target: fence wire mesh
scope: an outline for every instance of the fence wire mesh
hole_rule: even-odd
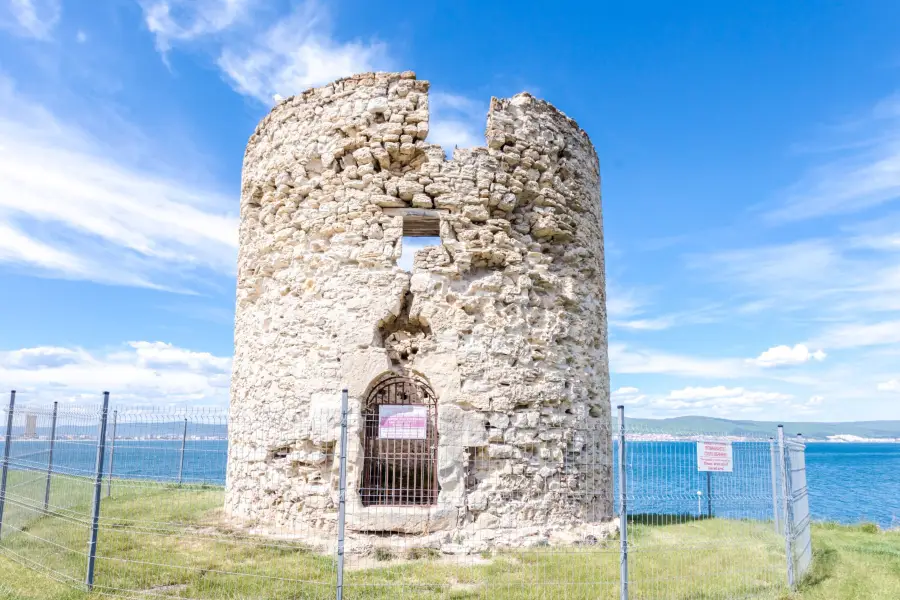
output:
[[[788,588],[787,564],[798,580],[809,565],[811,550],[802,444],[790,440],[783,450],[770,438],[733,438],[689,432],[679,435],[621,425],[618,420],[548,419],[538,411],[489,415],[482,424],[426,412],[424,429],[414,421],[382,420],[380,415],[358,410],[345,412],[346,452],[340,451],[341,418],[311,417],[299,427],[307,438],[314,432],[328,432],[315,449],[245,430],[229,449],[227,412],[218,410],[146,410],[112,406],[108,414],[93,592],[119,598],[336,598],[388,598],[572,598],[779,598]],[[85,587],[102,410],[25,405],[13,410],[0,539],[0,554],[76,589]],[[698,442],[727,443],[732,456],[731,471],[698,471]],[[346,469],[343,537],[339,535],[342,461]],[[626,528],[620,528],[622,499],[627,507]]]

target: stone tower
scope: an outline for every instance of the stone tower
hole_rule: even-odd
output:
[[[429,84],[409,72],[359,74],[281,101],[257,126],[244,157],[226,512],[279,531],[330,531],[336,522],[340,389],[349,388],[350,407],[347,529],[351,532],[493,532],[483,539],[513,539],[605,522],[612,516],[610,416],[603,240],[598,158],[586,133],[555,107],[526,93],[491,101],[486,128],[487,147],[456,149],[450,161],[440,146],[429,143]],[[397,266],[404,236],[440,236],[440,245],[417,251],[411,274]]]

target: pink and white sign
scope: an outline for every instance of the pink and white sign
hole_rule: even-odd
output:
[[[702,471],[716,472],[733,472],[733,458],[732,445],[730,441],[727,442],[697,442],[698,471]]]
[[[428,407],[424,405],[379,405],[379,439],[427,439]]]

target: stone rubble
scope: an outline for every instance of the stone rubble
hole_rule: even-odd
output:
[[[244,159],[226,512],[239,521],[279,532],[328,534],[336,524],[340,389],[350,389],[347,528],[355,537],[394,531],[467,547],[525,543],[531,527],[548,539],[576,539],[568,533],[589,522],[605,537],[613,514],[605,285],[599,163],[588,136],[562,112],[526,93],[491,101],[484,148],[456,149],[449,161],[440,145],[429,144],[429,83],[407,73],[364,73],[282,100],[261,122],[249,141]],[[426,380],[438,395],[438,500],[435,506],[364,507],[356,491],[362,469],[361,408],[374,381],[392,371]],[[442,245],[417,251],[411,274],[397,266],[405,226],[434,224]]]

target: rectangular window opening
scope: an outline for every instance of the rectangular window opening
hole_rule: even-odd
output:
[[[415,253],[420,250],[427,247],[440,246],[442,242],[440,237],[430,236],[425,237],[404,235],[402,241],[402,250],[400,258],[397,263],[399,267],[408,272],[411,272],[413,267],[413,261]]]

